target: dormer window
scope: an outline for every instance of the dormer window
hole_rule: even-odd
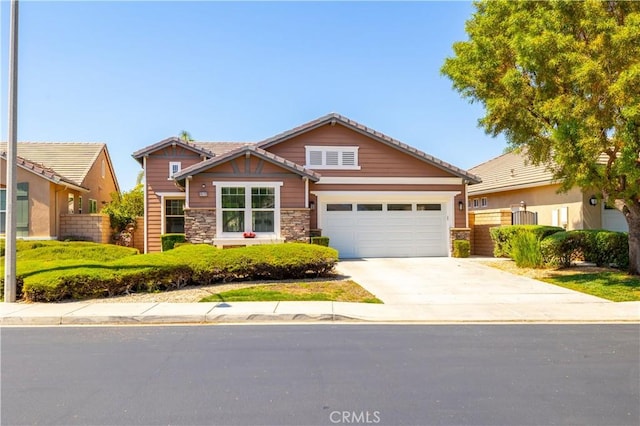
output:
[[[311,169],[344,169],[359,170],[358,157],[358,146],[306,146],[306,163],[305,167]]]
[[[169,179],[172,179],[175,174],[181,171],[181,162],[169,162]]]

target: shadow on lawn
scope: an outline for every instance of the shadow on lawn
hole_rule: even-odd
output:
[[[601,273],[571,274],[572,275],[554,274],[550,274],[551,278],[559,283],[567,284],[569,283],[583,285],[591,285],[596,284],[606,286],[618,285],[640,289],[640,277],[631,275],[627,275],[623,272],[603,272]]]

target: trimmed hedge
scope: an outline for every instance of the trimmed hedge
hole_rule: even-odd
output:
[[[518,267],[538,268],[543,266],[543,257],[541,253],[541,244],[539,238],[532,232],[517,232],[511,241],[511,254],[513,259]],[[552,234],[551,237],[556,234]]]
[[[467,240],[453,240],[453,257],[458,258],[466,258],[470,256],[470,242]]]
[[[44,302],[112,296],[134,291],[158,291],[175,289],[190,285],[245,280],[274,279],[292,279],[327,275],[332,271],[338,259],[338,252],[331,248],[301,243],[262,245],[222,250],[208,245],[184,245],[166,252],[123,257],[110,261],[98,261],[86,259],[52,259],[24,260],[19,266],[18,275],[24,282],[22,290],[25,300],[33,302]]]
[[[165,234],[161,235],[161,240],[162,252],[174,249],[177,243],[182,243],[186,242],[185,234],[174,233],[176,234]]]
[[[512,257],[512,253],[511,253],[513,240],[516,235],[523,232],[530,233],[538,240],[542,240],[548,236],[558,232],[564,231],[564,228],[558,227],[539,225],[509,225],[505,226],[495,227],[489,229],[491,238],[494,243],[494,257]]]
[[[601,230],[575,230],[555,234],[543,240],[541,249],[546,264],[553,266],[562,266],[567,267],[577,260],[583,260],[594,263],[599,266],[614,266],[621,269],[626,269],[629,265],[629,257],[628,234],[624,232],[620,232]]]
[[[310,238],[310,242],[311,244],[315,244],[327,247],[329,246],[329,237],[323,236],[315,236]]]

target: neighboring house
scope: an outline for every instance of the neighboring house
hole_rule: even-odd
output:
[[[560,184],[553,179],[552,173],[546,166],[530,164],[524,155],[511,152],[497,157],[468,170],[481,178],[482,182],[469,188],[469,207],[473,231],[475,254],[491,254],[490,243],[487,243],[489,227],[502,224],[533,223],[565,227],[569,230],[578,229],[605,229],[619,231],[627,231],[628,227],[623,215],[616,209],[606,205],[596,198],[596,191],[584,191],[576,186],[565,193],[559,192]]]
[[[18,146],[17,205],[17,236],[21,238],[46,239],[54,239],[60,237],[61,217],[68,214],[96,213],[111,199],[110,194],[119,189],[106,145],[102,143],[45,143],[19,142]],[[0,234],[5,234],[6,200],[6,143],[0,143]]]
[[[338,249],[343,257],[421,256],[448,256],[450,249],[451,229],[466,228],[466,185],[480,182],[476,176],[338,114],[329,114],[258,143],[186,142],[178,138],[169,138],[135,152],[133,156],[145,170],[145,252],[159,251],[161,233],[184,232],[189,241],[225,247],[269,242],[308,241],[310,234],[320,234],[330,237],[330,245]],[[242,237],[245,232],[255,232],[255,239]]]

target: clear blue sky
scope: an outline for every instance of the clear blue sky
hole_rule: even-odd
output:
[[[468,168],[502,153],[506,142],[489,137],[476,125],[483,112],[480,105],[471,105],[459,97],[439,71],[454,41],[466,39],[464,24],[474,10],[470,2],[280,2],[20,2],[19,101],[19,141],[91,141],[107,143],[122,190],[132,189],[140,166],[131,157],[132,152],[187,129],[197,141],[259,141],[330,112],[337,112],[460,167]],[[9,1],[1,0],[2,69],[1,138],[6,141]]]

